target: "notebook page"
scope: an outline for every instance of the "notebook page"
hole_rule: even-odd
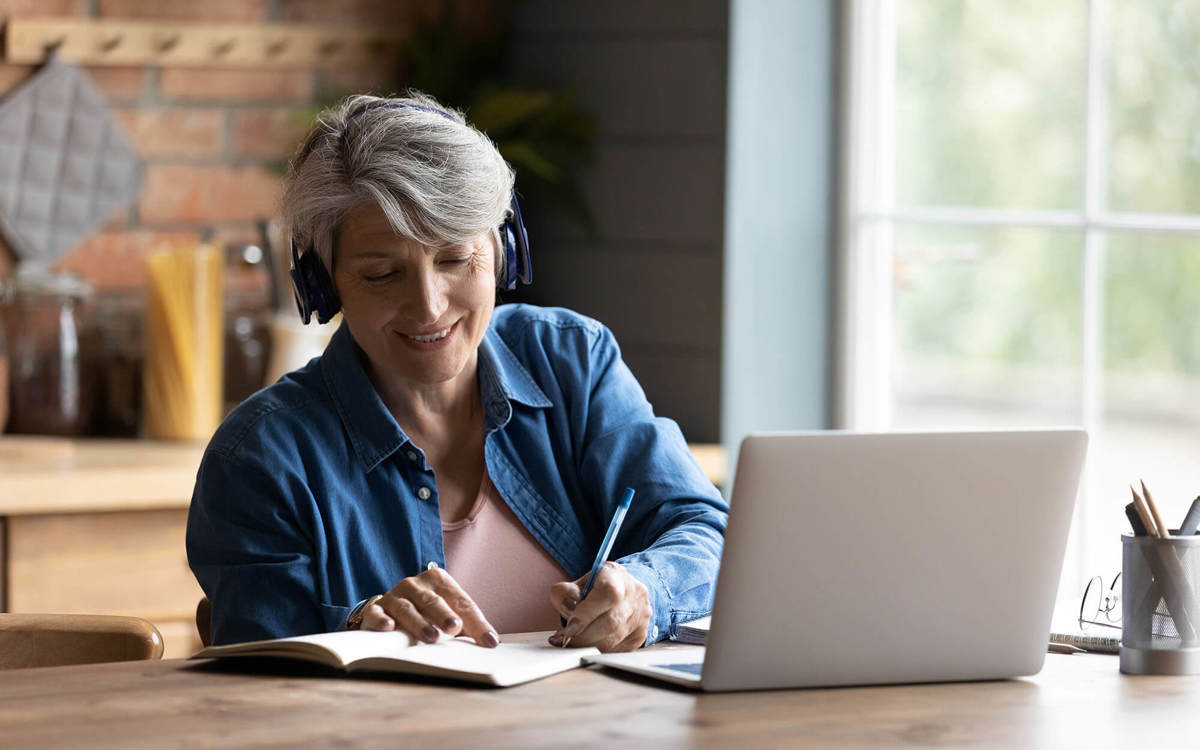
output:
[[[420,644],[406,651],[399,658],[408,663],[419,664],[441,670],[487,676],[498,685],[512,684],[570,669],[581,664],[583,657],[599,654],[595,648],[558,648],[550,645],[542,638],[537,641],[505,642],[494,648],[484,648],[467,639],[443,639],[438,644]]]
[[[379,632],[354,630],[298,636],[277,641],[281,645],[290,642],[310,643],[323,647],[336,654],[344,666],[359,659],[377,657],[406,659],[413,642],[409,635],[401,631]],[[284,646],[273,650],[285,653],[288,649]],[[269,650],[265,648],[259,651]]]

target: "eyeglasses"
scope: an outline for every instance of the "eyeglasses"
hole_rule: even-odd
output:
[[[1109,586],[1105,587],[1103,578],[1099,576],[1092,577],[1085,588],[1080,606],[1078,623],[1081,630],[1086,630],[1091,625],[1121,630],[1121,583],[1121,573],[1117,573]]]

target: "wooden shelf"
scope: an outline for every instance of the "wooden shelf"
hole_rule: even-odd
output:
[[[0,516],[179,508],[187,509],[203,450],[203,444],[132,440],[77,440],[45,437],[3,436],[0,440]]]
[[[142,65],[271,68],[333,67],[388,62],[397,54],[407,30],[296,24],[218,24],[117,20],[45,18],[11,18],[7,23],[5,46],[7,61],[17,63],[39,63],[45,61],[51,48],[63,60],[90,65]]]

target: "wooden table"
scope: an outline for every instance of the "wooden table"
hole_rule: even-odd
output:
[[[0,680],[0,747],[295,747],[352,746],[424,748],[651,747],[822,748],[826,747],[1119,748],[1125,749],[1195,747],[1200,729],[1200,677],[1131,677],[1118,674],[1116,657],[1103,655],[1048,656],[1044,672],[1032,678],[995,682],[700,695],[593,668],[577,670],[512,688],[493,689],[393,680],[318,676],[302,671],[251,674],[200,663],[170,660],[7,671]]]

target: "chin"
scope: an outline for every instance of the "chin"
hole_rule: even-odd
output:
[[[467,357],[457,357],[437,362],[414,362],[410,356],[406,356],[397,361],[393,359],[393,374],[398,375],[408,380],[426,385],[432,385],[449,381],[461,374],[467,362]]]

